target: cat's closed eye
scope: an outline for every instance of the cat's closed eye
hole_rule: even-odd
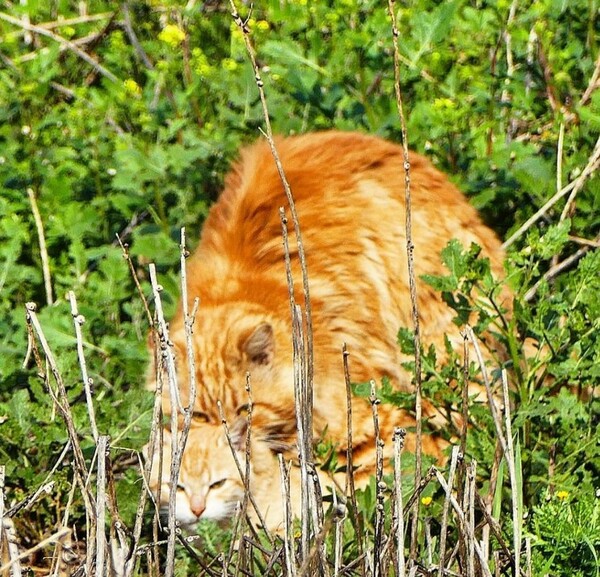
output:
[[[210,484],[209,489],[214,489],[219,488],[223,486],[227,479],[225,478],[224,478]]]

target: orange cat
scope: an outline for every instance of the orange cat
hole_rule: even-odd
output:
[[[187,446],[183,456],[177,487],[175,517],[183,529],[193,532],[197,523],[201,518],[221,522],[230,519],[237,511],[244,497],[245,488],[222,426],[205,423],[194,423],[190,429]],[[269,531],[282,531],[284,520],[283,489],[281,483],[279,461],[269,442],[252,435],[249,486],[250,492],[260,513],[260,518],[250,501],[246,512],[256,524],[261,518]],[[170,431],[164,430],[162,470],[159,483],[159,454],[154,455],[149,484],[162,512],[168,511],[172,439]],[[229,434],[241,468],[245,474],[245,450],[246,420],[243,416],[233,424]],[[293,516],[299,516],[300,490],[300,473],[298,467],[291,467],[289,478],[289,489]],[[319,472],[321,489],[325,493],[334,482],[325,473]]]
[[[399,327],[412,327],[407,268],[402,148],[371,136],[333,131],[276,139],[277,149],[296,204],[306,254],[313,318],[314,360],[314,437],[325,434],[343,450],[346,437],[346,400],[341,349],[347,343],[351,378],[355,383],[388,377],[396,389],[412,392],[411,376],[400,367],[404,359],[396,342]],[[225,182],[225,188],[205,222],[199,246],[187,265],[189,301],[199,296],[201,305],[194,326],[193,343],[198,391],[194,407],[212,424],[220,423],[216,402],[221,401],[227,419],[233,423],[240,408],[247,403],[246,374],[250,373],[255,412],[274,428],[295,424],[290,309],[286,279],[279,207],[287,207],[287,200],[267,142],[262,141],[243,149]],[[481,246],[495,274],[501,276],[503,255],[499,241],[455,186],[426,159],[414,153],[410,156],[415,275],[446,273],[438,255],[452,238],[457,238],[467,247],[473,242]],[[462,342],[451,311],[432,288],[420,282],[418,297],[423,342],[442,351],[445,332],[455,344]],[[367,399],[353,399],[353,435],[357,450],[373,446],[372,415]],[[181,398],[186,402],[189,382],[181,308],[171,324],[170,337],[176,354]],[[405,412],[381,405],[382,430],[388,439],[394,425],[412,427],[415,419]],[[301,277],[293,231],[289,234],[297,301],[303,306]],[[426,438],[425,450],[439,457],[445,442],[435,437]],[[164,410],[169,413],[169,399],[165,393]],[[409,449],[415,445],[410,435],[406,442]],[[194,435],[194,444],[202,444],[200,435]],[[148,386],[155,386],[153,373]]]

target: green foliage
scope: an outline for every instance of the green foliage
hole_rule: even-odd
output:
[[[180,227],[187,226],[190,249],[239,144],[257,138],[264,118],[242,37],[224,3],[136,0],[125,3],[88,0],[83,18],[77,2],[10,2],[0,16],[0,463],[5,465],[10,505],[36,489],[59,458],[68,436],[27,351],[25,303],[33,300],[62,374],[86,458],[94,452],[66,292],[74,291],[82,315],[85,354],[93,386],[99,431],[112,435],[115,459],[143,446],[149,428],[152,398],[144,389],[147,317],[114,235],[127,242],[143,292],[150,296],[147,263],[158,264],[167,316],[173,314],[178,292],[177,262]],[[597,5],[593,2],[546,0],[520,5],[512,16],[510,1],[422,1],[397,4],[403,97],[408,119],[408,142],[453,177],[500,236],[513,234],[557,190],[580,176],[593,151],[600,124],[600,92],[587,91],[598,57]],[[600,380],[600,254],[591,247],[584,256],[578,239],[597,240],[600,227],[600,180],[597,175],[581,183],[571,208],[562,217],[565,199],[554,205],[511,246],[507,270],[508,280],[516,295],[511,319],[476,304],[475,296],[494,297],[498,288],[477,248],[451,243],[441,254],[449,274],[425,279],[454,307],[459,325],[475,313],[475,333],[491,329],[509,351],[514,377],[514,428],[520,439],[525,505],[531,508],[534,560],[542,574],[587,574],[597,542],[597,508],[588,497],[599,486],[598,403],[593,394]],[[384,4],[370,0],[269,0],[240,8],[256,48],[274,129],[281,134],[328,128],[357,129],[399,140],[400,132],[394,93],[390,21]],[[454,384],[462,379],[461,361],[447,344],[446,351],[423,350],[424,390],[444,411],[461,403]],[[64,514],[73,477],[67,461],[55,472],[55,492],[31,512],[18,515],[19,530],[33,543]],[[468,450],[487,477],[495,445],[490,413],[474,404]],[[131,523],[140,479],[129,470],[118,477],[124,523]],[[544,501],[542,497],[552,483],[582,497],[580,502]],[[51,294],[47,291],[34,205],[39,209],[47,252]],[[382,385],[382,399],[410,409],[413,400]],[[104,67],[96,70],[65,42],[72,41]],[[407,355],[414,347],[410,332],[402,331],[399,342]],[[25,19],[55,36],[23,30]],[[373,507],[373,494],[366,490],[361,509]],[[470,380],[478,379],[476,363],[470,363]],[[570,532],[569,518],[586,525]],[[188,557],[179,559],[181,573],[188,571]],[[554,265],[576,255],[563,271]],[[527,338],[540,344],[537,352],[527,345]],[[552,514],[566,520],[552,527]]]
[[[533,565],[535,574],[543,575],[550,574],[558,576],[598,576],[600,572],[600,498],[592,492],[581,490],[572,493],[562,490],[552,497],[548,496],[545,502],[533,508],[528,525],[532,538]]]

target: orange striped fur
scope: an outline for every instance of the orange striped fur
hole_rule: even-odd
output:
[[[399,146],[372,136],[332,131],[277,139],[276,145],[296,203],[306,255],[313,315],[314,361],[314,439],[326,434],[343,452],[346,438],[346,398],[341,350],[344,342],[348,345],[351,378],[355,383],[387,377],[398,390],[413,391],[412,377],[400,367],[404,359],[396,342],[400,326],[412,327],[406,252],[403,157]],[[244,384],[249,371],[257,419],[272,433],[280,428],[293,440],[294,406],[290,309],[286,280],[279,208],[288,204],[267,142],[260,141],[244,149],[226,179],[224,190],[204,224],[200,244],[188,263],[188,298],[200,297],[200,307],[194,328],[193,340],[198,392],[194,407],[214,426],[220,423],[216,402],[221,401],[227,419],[234,423],[241,408],[248,402]],[[502,275],[503,254],[499,241],[456,187],[425,158],[413,153],[410,158],[415,275],[447,273],[440,262],[440,252],[453,237],[467,246],[474,242],[481,246],[496,275]],[[442,355],[445,332],[456,346],[463,341],[452,321],[454,314],[430,287],[421,282],[417,291],[424,345],[435,344]],[[373,425],[369,401],[356,398],[353,402],[353,434],[357,451],[373,448]],[[179,386],[183,400],[187,401],[188,379],[183,323],[181,309],[171,323],[170,335],[178,361]],[[413,427],[416,421],[408,412],[381,405],[380,410],[382,433],[389,439],[394,426]],[[188,456],[207,448],[201,428],[192,433],[185,458],[197,475],[221,454],[213,451],[209,460]],[[297,301],[303,305],[302,285],[296,245],[290,230],[290,242]],[[433,434],[425,439],[425,451],[439,458],[446,443]],[[415,441],[409,436],[406,447],[411,451]],[[272,459],[271,475],[277,473],[276,460]],[[169,412],[169,401],[165,395],[165,412]],[[152,376],[147,386],[156,386]]]

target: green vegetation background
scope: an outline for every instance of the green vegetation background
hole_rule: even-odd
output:
[[[115,236],[118,232],[129,245],[145,293],[150,295],[147,263],[157,263],[169,315],[178,295],[179,228],[186,225],[190,244],[195,245],[202,221],[240,144],[258,138],[263,121],[253,74],[227,3],[158,0],[1,3],[0,15],[0,464],[6,465],[8,505],[20,500],[42,483],[68,438],[31,360],[23,367],[27,349],[24,303],[34,301],[65,380],[88,458],[95,451],[84,403],[67,292],[73,289],[86,322],[83,327],[88,368],[93,378],[99,431],[112,435],[113,459],[127,458],[127,448],[139,449],[148,436],[152,398],[143,391],[147,325],[143,309]],[[460,186],[500,236],[507,238],[559,189],[580,176],[600,135],[600,90],[587,90],[600,60],[597,0],[542,0],[535,3],[421,0],[397,4],[403,87],[410,146],[426,154]],[[583,183],[565,220],[560,217],[566,201],[560,201],[510,247],[509,278],[517,294],[517,323],[511,328],[513,340],[532,335],[547,345],[549,354],[542,363],[552,385],[542,385],[530,376],[517,384],[514,428],[521,442],[525,497],[536,570],[568,575],[585,574],[598,563],[600,540],[598,402],[577,393],[596,387],[600,378],[600,254],[580,239],[598,243],[600,219],[600,181],[597,174]],[[306,1],[257,1],[249,21],[275,131],[284,134],[331,128],[360,130],[399,141],[399,122],[394,98],[391,32],[386,3],[367,0]],[[70,467],[60,467],[52,494],[16,519],[23,547],[39,542],[64,510],[72,480]],[[39,241],[28,190],[33,191],[42,220],[49,258],[52,295],[44,287]],[[472,454],[489,465],[494,457],[493,426],[473,430]],[[123,469],[120,486],[125,519],[140,488],[137,472]],[[547,281],[541,275],[587,245],[587,253]],[[76,49],[103,65],[94,69]],[[541,280],[528,305],[523,296]]]

